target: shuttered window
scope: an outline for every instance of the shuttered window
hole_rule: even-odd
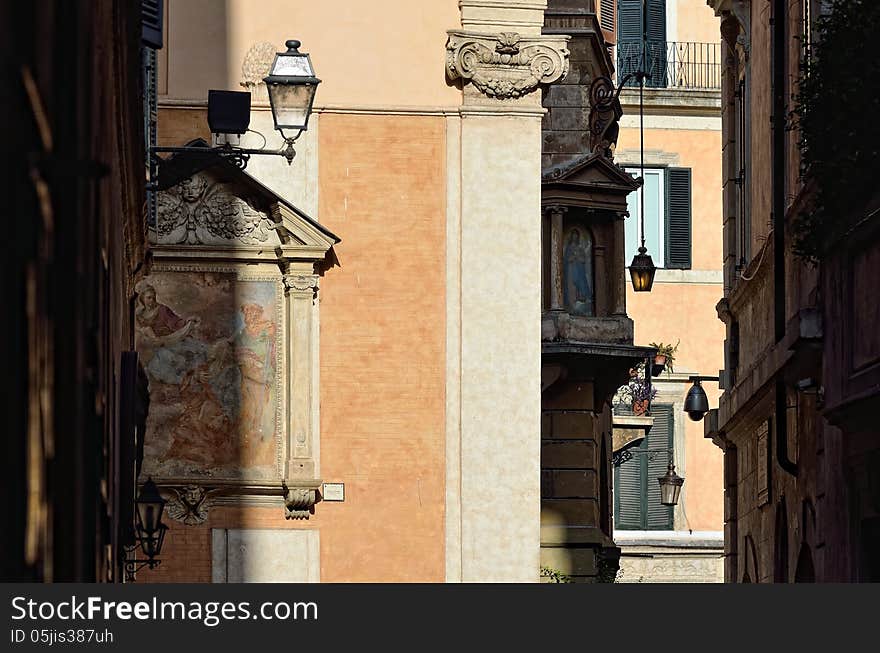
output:
[[[161,49],[163,45],[163,0],[141,0],[142,30],[142,42],[144,46],[155,49]]]
[[[666,236],[665,240],[666,250],[665,262],[667,268],[680,269],[691,269],[692,234],[691,213],[692,198],[691,183],[691,168],[669,168],[666,172]]]
[[[647,249],[657,268],[691,269],[692,233],[691,209],[692,199],[692,176],[690,168],[645,168],[644,200],[645,204],[644,236]],[[624,257],[627,265],[639,247],[642,235],[641,212],[642,190],[638,189],[627,196],[628,217],[625,223],[625,248]],[[628,167],[626,171],[637,177],[641,175],[641,169]]]
[[[641,69],[643,52],[645,59],[645,70],[648,74],[645,84],[649,87],[666,87],[666,0],[644,0],[645,16],[643,16],[643,0],[618,0],[617,46],[618,50],[618,79],[622,79],[625,75]],[[637,86],[637,81],[632,81],[628,85]]]
[[[660,487],[657,479],[666,473],[668,462],[668,453],[673,447],[674,415],[672,405],[653,404],[651,408],[654,423],[646,438],[633,452],[633,456],[614,469],[614,527],[620,530],[673,530],[673,507],[660,504]]]
[[[603,29],[613,34],[615,29],[615,0],[600,0],[600,24]]]

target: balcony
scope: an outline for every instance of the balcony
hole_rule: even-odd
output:
[[[721,55],[719,43],[684,42],[654,42],[648,41],[644,52],[647,77],[644,85],[649,88],[663,88],[709,90],[721,90]],[[640,70],[643,56],[643,41],[620,41],[616,47],[617,75],[618,81],[630,73]],[[628,81],[627,86],[639,86],[635,79]]]

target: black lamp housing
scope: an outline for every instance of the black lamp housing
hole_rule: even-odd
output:
[[[160,554],[167,528],[162,522],[162,516],[166,502],[159,492],[158,488],[151,478],[147,479],[142,488],[141,492],[136,501],[136,522],[137,536],[144,553],[151,561]]]
[[[644,246],[640,246],[629,267],[634,292],[650,292],[653,284],[656,268],[651,257]]]
[[[208,90],[208,122],[212,134],[221,136],[220,140],[227,144],[228,138],[222,138],[222,136],[233,134],[239,136],[248,130],[250,121],[251,97],[250,92],[246,92],[219,90]]]

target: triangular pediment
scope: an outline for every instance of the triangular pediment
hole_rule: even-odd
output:
[[[629,193],[640,187],[640,181],[634,178],[602,154],[590,154],[545,170],[542,176],[542,202],[583,207],[589,209],[609,211],[613,214],[620,215],[626,212],[626,198]]]
[[[596,187],[628,193],[638,188],[641,183],[606,157],[600,154],[590,154],[567,163],[549,168],[542,176],[542,184],[556,184],[578,186]]]
[[[156,222],[150,225],[150,239],[154,246],[179,248],[263,250],[281,253],[287,258],[320,259],[340,239],[305,213],[228,160],[213,154],[204,141],[194,141],[186,145],[195,148],[204,147],[205,151],[181,152],[162,162],[160,169]]]

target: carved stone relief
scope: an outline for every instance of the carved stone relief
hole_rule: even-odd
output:
[[[268,101],[268,96],[263,79],[268,75],[276,53],[276,46],[267,42],[253,44],[246,54],[242,64],[242,76],[240,85],[252,94],[252,100]]]
[[[525,37],[513,32],[505,32],[498,34],[485,34],[472,32],[450,31],[447,46],[446,70],[448,78],[454,81],[459,79],[472,84],[484,95],[501,100],[517,98],[532,92],[542,84],[552,83],[568,74],[569,52],[565,46],[566,38],[538,37]]]
[[[158,244],[227,244],[236,243],[252,245],[281,242],[274,232],[276,225],[267,212],[258,207],[256,201],[239,197],[230,184],[215,182],[203,173],[199,173],[158,194],[157,223],[150,240]]]
[[[210,495],[215,492],[198,485],[187,485],[189,486],[167,488],[173,495],[168,501],[166,512],[170,518],[188,525],[197,525],[203,523],[207,520],[210,503]]]

